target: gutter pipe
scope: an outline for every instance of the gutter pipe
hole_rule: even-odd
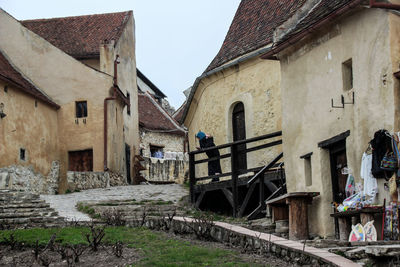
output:
[[[112,91],[112,96],[104,99],[104,133],[103,131],[104,139],[104,167],[104,171],[108,171],[108,162],[107,158],[108,152],[108,146],[107,141],[108,137],[107,128],[108,130],[107,121],[108,112],[107,103],[108,101],[115,100],[119,97],[120,97],[124,104],[128,105],[128,108],[130,108],[130,103],[129,101],[123,94],[119,89],[118,86],[117,66],[120,62],[119,61],[119,55],[116,55],[116,59],[114,61],[114,72],[113,85],[111,89]]]
[[[375,0],[370,0],[370,8],[380,8],[385,9],[400,10],[400,6],[399,4],[385,3],[382,2],[376,3]]]

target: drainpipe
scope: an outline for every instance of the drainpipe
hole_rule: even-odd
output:
[[[104,171],[107,171],[108,169],[107,155],[108,150],[107,141],[108,136],[107,131],[107,114],[108,116],[107,102],[111,100],[116,100],[117,98],[117,92],[116,94],[118,80],[117,73],[117,64],[119,64],[119,55],[117,55],[115,60],[114,61],[114,74],[112,92],[112,96],[104,99]]]
[[[370,7],[373,8],[391,9],[396,10],[400,10],[400,6],[399,4],[385,3],[382,2],[376,3],[375,0],[370,0]]]

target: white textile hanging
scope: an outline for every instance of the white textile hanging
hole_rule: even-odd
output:
[[[377,185],[377,181],[375,177],[374,178],[371,171],[372,165],[372,154],[368,155],[367,153],[363,153],[361,165],[360,175],[361,177],[364,181],[364,195],[366,196],[375,197],[377,190],[378,186]]]

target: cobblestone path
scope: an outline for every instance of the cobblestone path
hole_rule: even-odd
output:
[[[41,195],[40,197],[50,204],[50,206],[56,210],[59,214],[59,215],[64,217],[68,220],[89,221],[90,217],[83,213],[79,212],[76,208],[76,204],[80,201],[89,201],[120,200],[134,199],[138,201],[145,200],[160,200],[177,202],[184,196],[188,195],[189,191],[181,185],[173,184],[168,184],[166,185],[142,185],[122,186],[97,189],[92,189],[68,194],[56,195]]]

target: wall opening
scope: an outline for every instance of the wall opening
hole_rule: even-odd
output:
[[[242,102],[238,102],[234,107],[232,113],[232,125],[233,141],[236,141],[246,139],[246,133],[245,112],[244,105]],[[247,169],[247,162],[246,153],[239,153],[241,152],[245,150],[246,150],[246,144],[242,144],[237,146],[237,150],[238,154],[236,158],[235,159],[235,163],[238,169],[240,170]]]
[[[150,153],[151,157],[160,158],[164,158],[163,148],[165,147],[162,146],[154,145],[150,144]]]
[[[352,59],[350,59],[342,63],[342,73],[343,85],[343,89],[346,91],[351,90],[353,87],[353,72]]]
[[[311,186],[312,184],[312,170],[311,161],[311,157],[307,157],[309,158],[304,158],[304,162],[305,178],[305,182],[306,186]]]
[[[77,101],[76,104],[76,118],[88,117],[86,116],[88,115],[87,108],[87,101]]]
[[[131,115],[130,106],[128,106],[127,109],[127,115]],[[130,104],[130,95],[128,91],[127,93],[127,97],[129,101]]]
[[[20,151],[19,156],[20,160],[25,161],[26,159],[26,150],[24,148],[20,148]]]
[[[92,148],[87,150],[77,151],[69,151],[68,153],[68,157],[69,161],[68,168],[69,171],[76,171],[80,172],[93,171],[93,152]]]

